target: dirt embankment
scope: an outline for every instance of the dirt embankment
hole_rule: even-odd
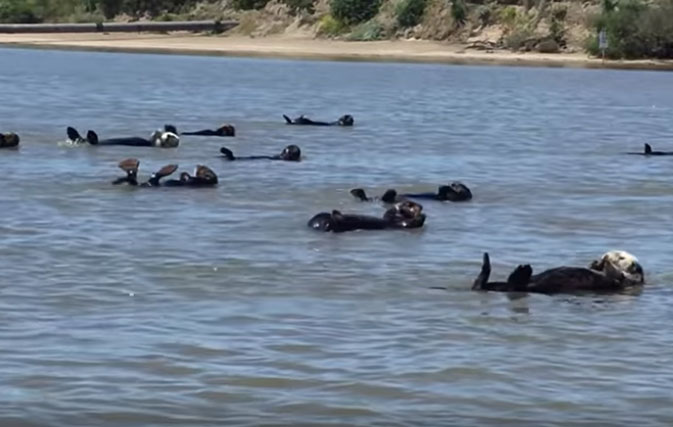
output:
[[[588,37],[592,37],[591,22],[600,9],[598,4],[572,1],[526,0],[523,7],[509,0],[486,3],[465,3],[463,22],[457,22],[451,2],[446,0],[426,0],[424,12],[415,26],[404,26],[399,23],[400,4],[406,0],[383,0],[379,12],[372,20],[356,25],[346,26],[336,24],[330,13],[329,0],[316,0],[311,11],[302,10],[292,11],[283,0],[271,0],[261,10],[239,11],[232,8],[230,0],[223,0],[219,2],[199,4],[184,17],[191,19],[236,19],[240,25],[229,33],[253,37],[281,36],[288,38],[318,38],[355,41],[401,40],[422,40],[441,41],[481,50],[537,51],[544,53],[575,53],[584,52]]]

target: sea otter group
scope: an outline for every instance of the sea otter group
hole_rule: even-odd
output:
[[[527,292],[548,294],[586,292],[619,292],[645,284],[643,269],[636,257],[624,251],[609,251],[586,267],[556,267],[534,275],[531,265],[519,265],[504,282],[490,282],[491,265],[488,253],[484,254],[481,272],[473,283],[472,290],[510,292]],[[308,222],[308,226],[315,230],[337,233],[358,230],[415,229],[423,227],[426,219],[422,205],[413,200],[464,202],[472,199],[472,191],[461,181],[439,186],[437,193],[399,193],[394,189],[389,189],[377,197],[369,197],[361,187],[350,190],[351,195],[361,201],[373,202],[377,201],[388,207],[381,217],[343,213],[337,210],[315,214]],[[149,138],[135,137],[119,137],[100,139],[95,131],[89,129],[84,138],[74,127],[68,127],[66,133],[70,144],[87,144],[97,146],[110,145],[144,147],[174,148],[180,144],[180,135],[231,137],[236,135],[235,128],[229,124],[225,124],[214,130],[208,129],[180,133],[174,125],[167,125],[151,134]],[[127,174],[113,181],[114,185],[126,184],[139,188],[162,187],[209,187],[217,185],[218,177],[211,169],[203,165],[197,165],[193,175],[183,171],[177,179],[161,180],[176,172],[178,165],[172,164],[162,167],[143,182],[138,179],[139,161],[133,157],[120,162],[117,166]],[[274,160],[297,162],[301,160],[301,149],[295,145],[289,145],[276,155],[235,156],[227,146],[220,149],[223,158],[229,161],[252,160]],[[286,124],[310,126],[354,126],[354,118],[350,115],[344,115],[332,122],[315,121],[303,116],[293,119],[283,114]],[[18,147],[20,139],[16,133],[0,133],[0,148]],[[649,156],[673,155],[673,152],[653,151],[649,144],[645,144],[643,152],[630,152],[625,154]]]

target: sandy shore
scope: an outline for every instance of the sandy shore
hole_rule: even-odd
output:
[[[110,34],[89,33],[85,34],[50,33],[46,34],[0,34],[0,45],[9,46],[62,49],[131,52],[173,53],[185,54],[309,59],[420,62],[456,64],[533,66],[673,70],[673,61],[644,60],[632,61],[613,61],[590,58],[585,54],[561,54],[515,53],[504,51],[489,52],[467,49],[463,46],[429,41],[394,41],[354,42],[323,40],[308,38],[273,37],[255,38],[236,36],[213,36],[185,33],[161,34],[140,34],[136,33]]]

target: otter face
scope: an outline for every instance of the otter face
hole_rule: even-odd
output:
[[[324,231],[326,232],[334,230],[334,221],[330,213],[323,212],[316,215],[310,219],[307,225],[315,230]]]
[[[299,161],[301,156],[301,152],[300,148],[296,145],[289,145],[282,151],[280,156],[283,160],[292,161]]]
[[[1,139],[0,142],[0,146],[7,147],[14,147],[18,146],[20,140],[18,135],[14,133],[8,133],[4,135],[0,134]]]
[[[472,194],[467,186],[460,182],[454,182],[449,185],[444,185],[439,187],[438,192],[440,199],[454,201],[463,201],[472,199]]]
[[[339,118],[338,123],[341,126],[353,126],[354,124],[354,119],[351,115],[347,114]]]
[[[202,165],[197,165],[194,174],[196,177],[213,184],[217,184],[218,178],[216,174],[211,169],[206,166]]]
[[[222,126],[216,131],[221,135],[226,136],[235,136],[235,129],[232,125],[226,124]]]
[[[425,220],[425,216],[422,212],[423,207],[419,204],[411,201],[404,201],[394,205],[394,206],[386,211],[384,215],[384,219],[405,228],[413,228],[422,226]]]
[[[155,144],[163,148],[173,148],[178,147],[179,143],[179,136],[174,133],[170,132],[164,132],[159,135],[158,139],[155,139]]]
[[[404,201],[397,204],[396,208],[400,215],[406,218],[415,218],[421,215],[423,207],[419,204],[411,201]]]
[[[598,271],[615,270],[623,274],[628,281],[633,284],[644,284],[644,271],[637,258],[633,255],[625,251],[615,250],[606,253],[598,260],[592,262],[590,268]]]

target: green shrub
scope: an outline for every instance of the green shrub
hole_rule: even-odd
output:
[[[615,10],[617,4],[617,0],[602,0],[601,3],[602,8],[603,12],[607,13],[611,12]]]
[[[354,41],[371,41],[380,40],[385,38],[385,30],[379,22],[375,20],[370,20],[370,21],[360,24],[352,29],[351,33],[348,38],[349,40]]]
[[[297,14],[298,12],[305,11],[309,13],[309,14],[313,14],[315,10],[313,0],[282,0],[288,6],[290,10],[293,14]]]
[[[37,11],[35,5],[24,0],[0,0],[0,22],[17,23],[38,23],[43,21],[43,17]]]
[[[526,51],[531,50],[532,46],[531,47],[530,43],[533,39],[533,32],[526,27],[522,27],[514,30],[504,38],[504,44],[506,48],[516,51],[520,50],[524,50]]]
[[[597,38],[598,31],[605,29],[608,45],[606,52],[607,57],[617,59],[621,58],[632,59],[652,57],[662,59],[673,58],[673,0],[656,0],[652,3],[645,3],[640,0],[623,0],[613,10],[604,10],[594,24],[597,33],[589,41],[588,48],[589,52],[595,55],[600,54]]]
[[[500,10],[499,14],[500,22],[506,27],[511,28],[515,27],[518,20],[518,14],[517,9],[513,6],[508,6]]]
[[[488,26],[491,22],[492,14],[492,8],[486,5],[482,5],[478,7],[476,12],[479,22],[482,27]]]
[[[380,0],[331,0],[330,2],[331,16],[347,25],[357,24],[372,19],[378,12],[380,5]]]
[[[328,14],[322,17],[319,22],[318,29],[319,34],[331,37],[339,35],[344,33],[348,30],[348,26],[342,22],[336,19],[332,16]]]
[[[418,25],[422,18],[427,4],[427,0],[404,0],[397,5],[397,21],[399,26],[403,28],[412,27]]]
[[[154,19],[157,21],[168,22],[178,20],[175,18],[177,18],[174,14],[165,12],[165,13],[160,14],[159,16]]]
[[[453,0],[451,4],[451,14],[453,19],[456,26],[463,26],[467,18],[467,7],[464,0]]]
[[[232,5],[235,9],[242,10],[254,10],[261,9],[265,7],[269,0],[233,0]]]
[[[117,15],[121,12],[122,8],[121,1],[117,0],[100,0],[99,4],[101,11],[106,18],[110,19]]]
[[[551,12],[551,21],[549,27],[549,34],[552,39],[560,46],[565,46],[565,28],[564,21],[566,17],[567,13],[567,7],[559,5],[553,5]]]

